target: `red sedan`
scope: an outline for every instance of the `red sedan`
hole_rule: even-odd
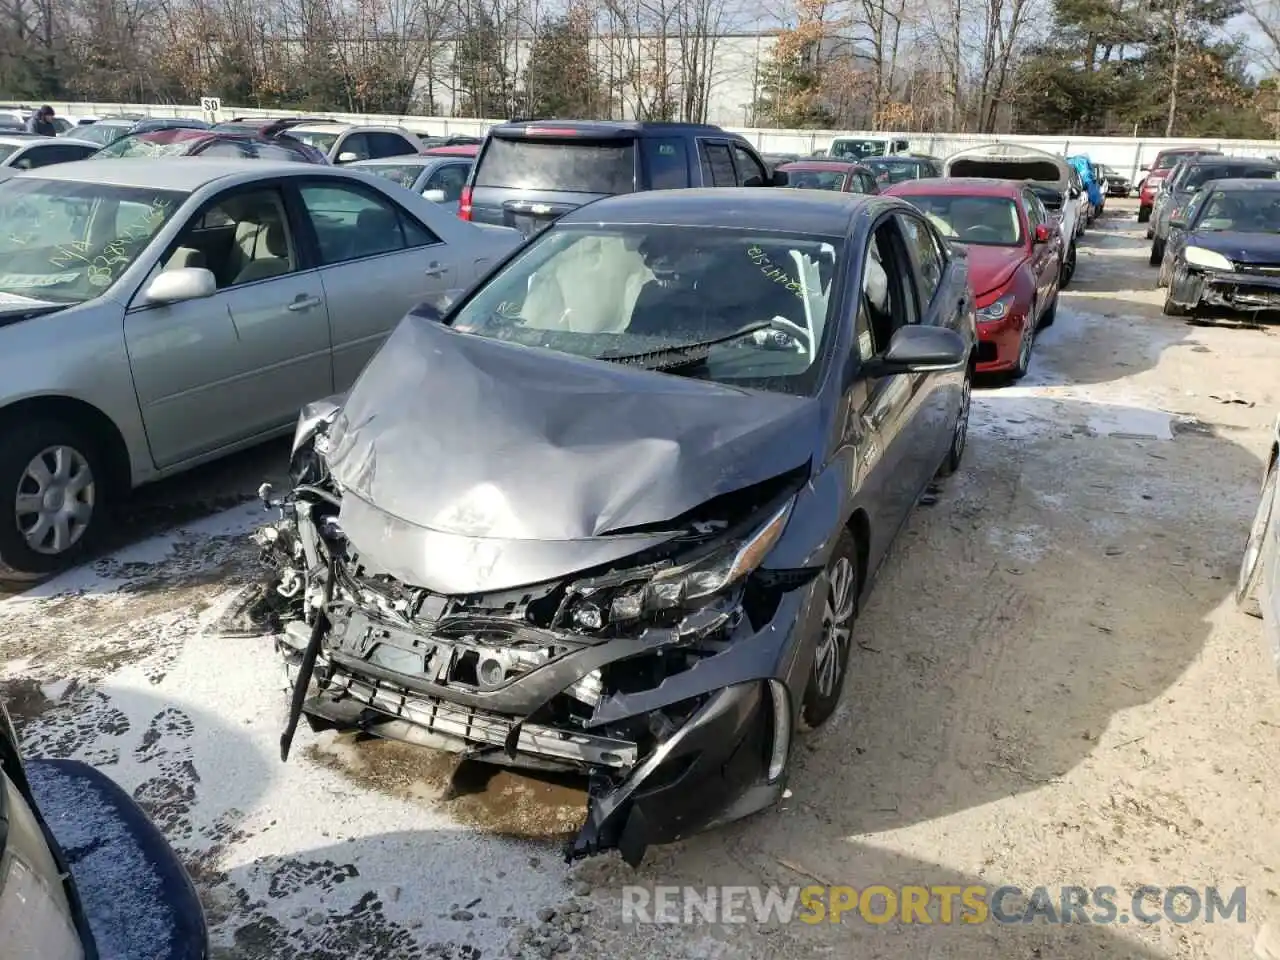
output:
[[[1060,228],[1028,185],[1012,181],[965,178],[957,179],[924,179],[894,184],[882,192],[903,198],[923,211],[943,235],[968,248],[969,278],[974,292],[979,343],[977,373],[1005,373],[1017,380],[1027,372],[1037,330],[1052,324],[1057,309],[1063,246]]]
[[[851,162],[834,160],[802,160],[783,163],[774,168],[775,185],[793,188],[825,190],[866,194],[877,194],[881,192],[874,172],[863,165]],[[778,174],[786,174],[786,182],[779,182]]]

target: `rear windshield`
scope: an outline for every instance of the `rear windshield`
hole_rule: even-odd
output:
[[[1182,187],[1197,187],[1213,179],[1241,178],[1246,179],[1276,179],[1277,168],[1272,165],[1260,165],[1256,167],[1246,167],[1227,165],[1214,165],[1210,166],[1197,166],[1191,169],[1183,179]]]
[[[885,140],[873,139],[860,140],[854,139],[837,139],[831,144],[830,155],[834,158],[845,158],[858,159],[882,156],[887,152],[887,144]]]
[[[635,161],[635,142],[630,140],[588,141],[553,141],[493,137],[483,154],[476,172],[475,186],[599,194],[617,194],[631,192],[634,187]]]
[[[1030,159],[1025,160],[964,158],[952,161],[948,174],[954,177],[968,177],[1056,182],[1062,179],[1061,169],[1053,162]]]

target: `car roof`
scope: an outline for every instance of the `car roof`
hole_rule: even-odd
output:
[[[854,161],[810,159],[799,159],[792,161],[787,161],[778,165],[776,169],[786,172],[793,171],[847,172],[863,165]]]
[[[115,186],[147,188],[193,192],[210,183],[225,177],[252,172],[261,176],[281,176],[304,172],[315,176],[316,166],[288,161],[270,161],[235,158],[166,157],[162,158],[135,158],[91,159],[50,165],[23,172],[18,177],[77,182],[92,182]]]
[[[683,189],[638,192],[608,197],[573,210],[561,217],[560,222],[567,224],[652,224],[711,227],[742,227],[771,231],[842,237],[848,233],[850,223],[855,214],[870,204],[882,203],[878,197],[828,191],[739,187]]]
[[[902,196],[913,195],[1001,197],[1014,199],[1018,197],[1025,184],[1020,181],[990,178],[924,178],[891,185],[884,189],[891,195]]]
[[[497,136],[520,136],[530,133],[558,131],[562,130],[577,135],[610,135],[629,134],[633,136],[669,134],[681,132],[703,132],[724,135],[725,131],[719,126],[684,122],[603,120],[599,121],[565,120],[530,120],[498,124],[490,128],[490,133]]]

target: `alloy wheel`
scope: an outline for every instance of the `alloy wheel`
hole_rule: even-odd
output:
[[[847,557],[840,557],[826,574],[827,588],[820,639],[815,651],[813,671],[818,694],[825,699],[834,693],[850,651],[854,608],[856,603],[856,585],[853,565]]]
[[[961,404],[952,445],[952,462],[958,462],[963,454],[967,440],[967,432],[970,413],[971,395],[971,377],[966,375],[962,383]]]
[[[15,499],[15,517],[19,531],[32,551],[45,556],[54,556],[64,553],[81,540],[91,523],[94,514],[96,484],[88,460],[78,450],[66,445],[48,446],[29,461],[20,478]]]

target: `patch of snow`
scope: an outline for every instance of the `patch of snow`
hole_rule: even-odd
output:
[[[1027,525],[1011,530],[994,527],[988,530],[988,541],[992,546],[1002,550],[1017,559],[1030,563],[1035,563],[1045,556],[1052,543],[1052,536],[1048,530],[1038,525]]]

